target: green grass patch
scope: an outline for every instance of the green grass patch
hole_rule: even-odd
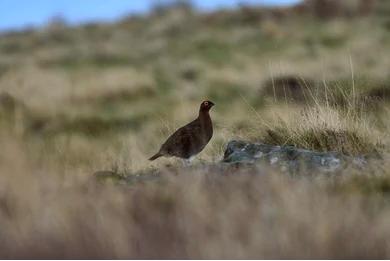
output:
[[[103,68],[119,67],[131,65],[133,64],[133,60],[129,56],[122,55],[99,53],[91,55],[77,54],[79,53],[75,52],[74,53],[59,57],[42,60],[39,63],[40,66],[44,68],[58,67],[70,70],[71,69],[76,70],[84,67]]]
[[[194,51],[206,61],[214,65],[222,65],[230,61],[231,59],[231,50],[230,46],[226,43],[216,40],[210,39],[205,39],[196,43]]]
[[[211,87],[207,88],[206,96],[211,100],[218,104],[218,108],[223,110],[231,108],[231,105],[239,99],[242,94],[245,98],[248,92],[248,88],[244,85],[238,83],[234,83],[228,82],[221,80],[215,80],[210,82],[210,86]]]
[[[92,137],[100,137],[107,134],[123,132],[131,130],[137,131],[141,128],[143,123],[148,120],[150,115],[138,114],[130,116],[106,115],[103,114],[99,115],[88,115],[71,117],[68,115],[57,115],[55,118],[36,115],[27,119],[26,128],[27,134],[33,134],[53,136],[64,134],[68,134],[75,133]]]

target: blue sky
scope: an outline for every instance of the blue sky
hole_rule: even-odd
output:
[[[0,0],[0,31],[15,29],[20,29],[29,26],[40,26],[45,24],[51,17],[60,15],[66,19],[69,23],[74,24],[92,21],[112,21],[130,13],[142,13],[147,12],[152,5],[157,2],[166,2],[166,0],[71,0]],[[211,10],[220,7],[233,7],[240,3],[271,5],[284,5],[299,2],[299,0],[193,0],[194,5],[198,8],[205,10]]]

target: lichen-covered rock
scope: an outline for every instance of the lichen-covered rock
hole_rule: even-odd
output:
[[[353,158],[336,152],[318,152],[296,148],[292,146],[276,146],[258,143],[251,143],[243,141],[230,141],[224,155],[223,162],[230,163],[263,163],[274,166],[278,166],[282,171],[295,172],[307,170],[325,172],[335,172],[344,168],[348,165],[351,164],[357,167],[361,167],[365,165],[365,159],[362,157]]]

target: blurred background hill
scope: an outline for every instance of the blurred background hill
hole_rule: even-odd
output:
[[[90,22],[79,25],[69,25],[65,17],[59,14],[53,17],[42,27],[2,32],[0,38],[0,90],[21,102],[29,112],[29,119],[20,124],[23,131],[59,135],[93,136],[113,133],[134,132],[136,136],[145,133],[159,139],[196,112],[199,101],[207,98],[217,102],[216,125],[231,135],[240,135],[242,130],[247,138],[253,128],[258,133],[259,125],[253,118],[258,118],[254,110],[267,117],[274,118],[272,106],[280,110],[287,104],[294,108],[327,98],[328,104],[346,104],[345,97],[353,87],[357,100],[361,96],[388,100],[388,78],[390,33],[389,2],[381,0],[350,0],[346,1],[318,0],[309,0],[286,6],[269,7],[241,3],[237,7],[208,11],[197,8],[189,1],[155,2],[149,11],[139,14],[132,14],[113,22]],[[224,143],[223,135],[215,139],[219,147]],[[144,144],[145,154],[149,153],[152,148]]]

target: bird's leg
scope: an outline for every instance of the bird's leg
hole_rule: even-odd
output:
[[[183,166],[185,167],[189,167],[191,163],[189,159],[183,159],[182,163],[183,161]]]
[[[191,158],[183,159],[183,163],[184,167],[188,167],[191,166],[192,160],[195,158],[193,157],[189,157]]]

